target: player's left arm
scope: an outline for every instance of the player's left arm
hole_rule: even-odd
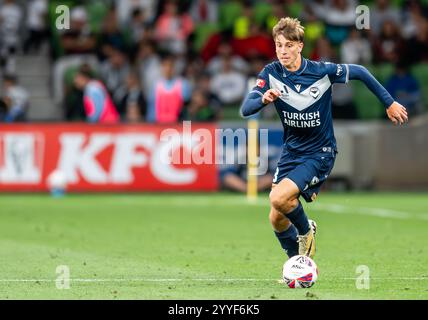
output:
[[[376,79],[364,66],[352,64],[347,65],[348,77],[351,80],[359,80],[365,83],[365,84],[377,97],[382,103],[385,106],[388,117],[394,124],[402,124],[408,121],[408,115],[405,107],[399,103],[395,101],[389,93]]]
[[[88,121],[93,123],[98,122],[101,116],[102,112],[104,108],[105,97],[102,91],[96,88],[89,88],[85,95],[84,99],[85,99],[87,104],[89,105],[89,112],[87,115],[87,119]]]

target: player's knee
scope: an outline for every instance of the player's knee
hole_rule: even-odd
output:
[[[275,190],[272,190],[269,197],[270,199],[271,206],[276,210],[281,212],[284,210],[282,210],[284,205],[285,199],[281,194],[274,189]]]
[[[270,195],[270,201],[273,208],[283,213],[287,213],[291,210],[296,206],[297,199],[292,199],[285,194],[282,194],[278,192],[276,192],[273,189]]]

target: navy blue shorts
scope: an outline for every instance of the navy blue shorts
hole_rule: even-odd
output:
[[[283,152],[280,159],[274,176],[273,183],[277,184],[286,177],[296,183],[300,191],[300,193],[306,202],[312,202],[311,196],[312,198],[313,193],[318,194],[321,186],[327,178],[333,168],[336,156],[336,152],[333,151],[306,156],[298,156],[292,155],[286,152]]]

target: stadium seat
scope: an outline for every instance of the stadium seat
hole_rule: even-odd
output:
[[[254,7],[254,11],[255,21],[257,24],[262,25],[266,22],[266,20],[271,13],[272,11],[272,7],[268,3],[262,2],[257,2]]]
[[[215,23],[201,23],[197,25],[196,25],[194,33],[195,36],[193,46],[194,50],[198,52],[202,49],[206,42],[210,37],[213,33],[214,34],[219,31],[219,26]]]
[[[369,66],[368,69],[370,69],[373,74],[378,80],[378,81],[384,85],[394,72],[394,65],[390,63],[384,63],[379,65],[373,66]]]
[[[351,83],[354,94],[354,102],[357,108],[358,118],[364,120],[375,119],[380,119],[383,115],[383,107],[376,97],[372,92],[367,89],[366,85],[360,81],[352,81]]]
[[[237,106],[231,106],[223,107],[222,110],[222,120],[231,121],[238,121],[242,120],[242,119],[239,112],[240,108],[240,105],[235,105]]]
[[[422,63],[424,64],[420,64],[413,66],[412,71],[412,73],[418,81],[421,89],[422,99],[425,110],[428,111],[428,63]]]
[[[67,87],[71,87],[73,84],[73,80],[76,73],[79,67],[80,66],[74,66],[70,67],[65,71],[63,81],[64,83]]]
[[[90,24],[91,30],[96,33],[100,31],[104,18],[106,15],[108,11],[108,7],[103,3],[105,1],[101,1],[100,0],[96,1],[92,1],[86,4],[85,6],[88,13]]]
[[[219,23],[221,30],[229,30],[233,29],[233,26],[236,19],[240,16],[242,11],[242,7],[240,3],[236,1],[231,1],[229,2],[225,2],[220,4],[219,7]]]

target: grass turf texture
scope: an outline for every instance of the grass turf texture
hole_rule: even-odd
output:
[[[53,199],[46,195],[0,195],[0,299],[428,299],[428,198],[426,194],[396,193],[366,193],[336,194],[324,192],[314,204],[304,204],[307,214],[318,223],[316,262],[320,271],[318,282],[310,289],[290,289],[279,283],[283,264],[286,258],[273,234],[268,219],[268,195],[261,195],[256,203],[250,205],[242,195],[222,193],[218,194],[67,195],[64,199]],[[365,264],[370,268],[370,290],[356,289],[356,267]],[[70,289],[60,290],[56,288],[57,265],[67,265],[70,269]]]

